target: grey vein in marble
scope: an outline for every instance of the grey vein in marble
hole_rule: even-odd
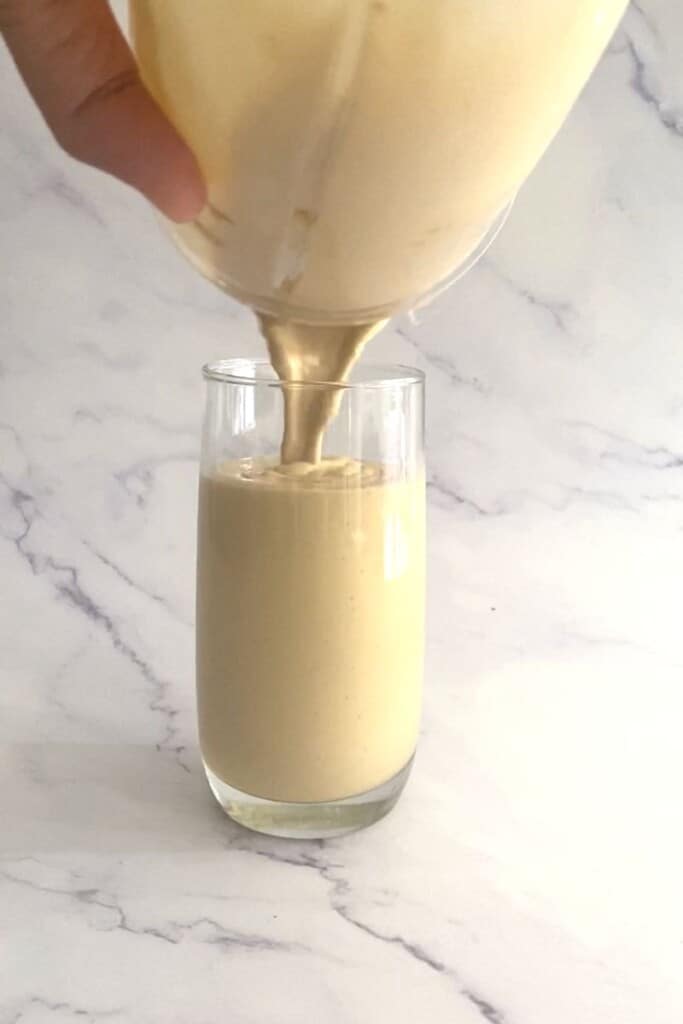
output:
[[[88,541],[83,541],[84,545],[98,561],[112,571],[122,582],[148,599],[162,607],[172,618],[187,628],[193,628],[194,623],[186,620],[180,616],[166,597],[142,585],[139,581],[135,580],[118,565],[98,550]]]
[[[495,280],[501,283],[528,306],[548,317],[555,328],[566,334],[570,334],[576,317],[576,312],[573,308],[571,303],[541,296],[534,291],[527,285],[518,283],[513,277],[494,261],[493,257],[489,255],[482,260],[482,268],[489,272]]]
[[[111,1020],[121,1016],[126,1011],[122,1009],[100,1010],[87,1009],[83,1007],[65,1002],[53,1002],[39,996],[32,996],[17,1009],[11,1011],[12,1016],[7,1018],[7,1024],[22,1024],[35,1008],[47,1011],[51,1018],[64,1020],[65,1019],[74,1018],[81,1023],[85,1021],[94,1024],[101,1020]]]
[[[12,487],[0,472],[0,482],[9,493],[11,506],[19,513],[23,522],[23,527],[19,535],[10,537],[15,549],[34,575],[44,576],[50,581],[60,599],[86,617],[89,622],[102,629],[109,638],[115,650],[133,665],[155,692],[155,696],[149,705],[150,709],[162,715],[165,723],[164,736],[159,744],[159,748],[182,750],[183,746],[173,746],[176,735],[174,720],[178,712],[166,702],[168,684],[156,674],[151,666],[130,643],[123,639],[120,627],[108,613],[89,595],[81,584],[79,569],[75,566],[58,562],[50,556],[31,550],[29,543],[29,537],[37,512],[33,498],[21,489]]]
[[[455,385],[469,388],[483,395],[487,394],[489,390],[486,384],[476,377],[469,378],[459,373],[453,360],[444,354],[425,351],[424,344],[420,344],[405,327],[399,325],[393,328],[395,333],[402,338],[424,358],[428,365],[440,371]]]
[[[627,46],[634,65],[634,70],[631,84],[634,91],[647,105],[653,109],[662,125],[670,132],[679,137],[683,135],[683,110],[668,104],[662,95],[661,83],[658,79],[656,66],[643,49],[640,41],[634,37],[634,31],[629,29],[636,17],[640,22],[640,26],[649,36],[651,46],[660,43],[659,33],[655,20],[647,13],[645,4],[636,0],[631,0],[631,11],[634,19],[627,19],[623,30]]]
[[[186,463],[197,463],[197,451],[184,453],[172,454],[146,459],[115,473],[115,477],[125,492],[131,496],[139,508],[143,509],[146,505],[153,487],[153,474],[159,467],[171,464]]]
[[[632,439],[591,423],[579,421],[565,421],[565,426],[579,436],[592,436],[599,444],[598,453],[600,459],[613,461],[628,465],[641,466],[659,471],[683,469],[683,454],[663,445],[651,445],[639,443]]]
[[[476,1008],[482,1018],[492,1024],[506,1024],[506,1019],[502,1012],[462,983],[456,972],[448,965],[418,944],[399,935],[387,934],[369,925],[352,912],[349,901],[351,890],[348,880],[343,877],[343,865],[331,861],[326,857],[327,845],[321,840],[317,845],[318,853],[302,850],[298,856],[282,853],[277,850],[260,847],[252,850],[256,855],[278,863],[314,871],[328,885],[328,896],[331,908],[345,922],[371,938],[396,948],[437,974],[446,977],[453,982],[459,995]]]
[[[226,950],[237,949],[244,951],[305,952],[307,948],[300,944],[275,940],[261,935],[243,932],[229,928],[212,918],[202,917],[190,920],[171,920],[165,929],[133,923],[118,899],[114,895],[90,888],[60,888],[38,883],[9,871],[0,861],[0,878],[12,884],[23,886],[44,894],[67,898],[82,906],[101,908],[112,916],[105,927],[94,927],[95,931],[120,931],[141,937],[146,937],[172,945],[178,945],[188,939]]]
[[[444,500],[447,505],[464,507],[475,513],[478,516],[484,516],[491,515],[492,513],[471,499],[460,493],[460,491],[442,481],[435,471],[431,470],[428,477],[427,485],[428,493],[432,493],[437,495]]]

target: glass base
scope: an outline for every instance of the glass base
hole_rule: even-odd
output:
[[[211,789],[218,803],[232,820],[253,831],[276,837],[303,839],[334,838],[370,826],[384,817],[394,807],[409,777],[413,761],[412,757],[402,770],[388,781],[368,792],[341,800],[317,803],[304,803],[272,801],[247,794],[225,783],[204,763],[205,772]]]

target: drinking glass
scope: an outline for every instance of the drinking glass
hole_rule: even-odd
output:
[[[232,359],[204,367],[207,388],[200,477],[197,607],[197,686],[200,744],[208,781],[217,800],[231,818],[256,831],[288,837],[325,837],[341,834],[374,823],[392,808],[408,779],[418,736],[423,671],[425,554],[424,381],[421,372],[406,367],[360,366],[344,385],[324,383],[283,384],[266,362]],[[325,432],[322,463],[282,464],[279,456],[286,388],[318,392],[335,405],[336,414]]]

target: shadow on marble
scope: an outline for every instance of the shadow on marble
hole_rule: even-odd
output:
[[[232,822],[218,809],[205,781],[198,750],[189,748],[179,754],[140,745],[102,745],[46,743],[0,746],[0,804],[3,827],[0,831],[0,857],[42,852],[81,851],[85,852],[218,851],[246,833]]]

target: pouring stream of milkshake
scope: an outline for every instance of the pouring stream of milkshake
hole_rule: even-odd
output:
[[[281,449],[282,463],[320,463],[325,429],[338,411],[343,395],[340,385],[345,381],[368,341],[383,327],[386,321],[357,326],[316,326],[287,322],[263,315],[259,317],[263,335],[266,339],[271,362],[283,384],[284,404],[284,434]],[[317,382],[320,386],[304,388],[297,386],[301,383]]]

